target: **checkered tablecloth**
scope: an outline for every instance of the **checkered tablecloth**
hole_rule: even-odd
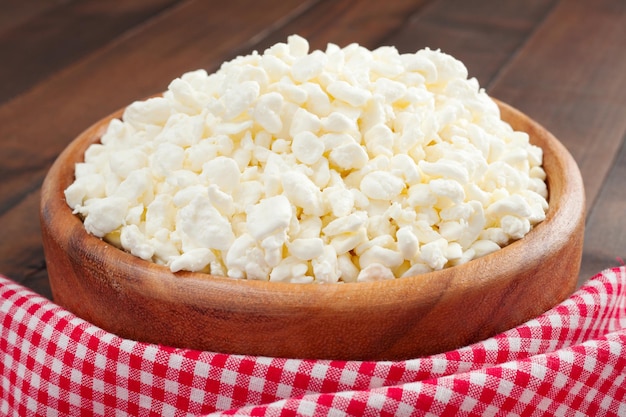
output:
[[[123,339],[96,327],[7,278],[0,276],[0,416],[96,415],[182,416],[193,415],[353,415],[357,416],[378,415],[441,415],[626,416],[626,266],[607,270],[592,278],[570,298],[543,315],[516,328],[477,344],[434,356],[398,362],[379,362],[303,360],[232,355],[173,348]]]

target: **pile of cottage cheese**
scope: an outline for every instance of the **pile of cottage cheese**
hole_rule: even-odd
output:
[[[236,278],[304,283],[326,283],[367,281],[409,276],[457,265],[485,255],[525,235],[537,223],[544,219],[548,204],[541,149],[529,144],[528,134],[515,131],[500,119],[498,107],[469,75],[463,63],[439,51],[425,49],[413,54],[401,54],[391,46],[371,51],[354,43],[343,48],[330,43],[325,50],[310,51],[307,40],[294,35],[264,51],[228,61],[213,75],[201,70],[187,73],[172,82],[163,96],[133,103],[125,110],[122,120],[113,120],[98,144],[91,145],[75,170],[75,181],[65,192],[67,202],[84,220],[85,229],[143,259],[166,265],[173,271],[199,271]]]

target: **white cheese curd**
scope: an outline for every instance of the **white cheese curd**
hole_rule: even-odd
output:
[[[310,51],[307,39],[294,35],[262,52],[235,58],[210,75],[203,70],[189,72],[172,81],[163,96],[130,104],[120,119],[112,120],[100,143],[91,146],[75,170],[75,181],[65,192],[68,205],[83,218],[87,231],[112,243],[141,258],[168,266],[173,271],[199,271],[237,278],[300,283],[362,282],[409,276],[458,265],[490,253],[527,234],[535,224],[544,220],[548,204],[541,149],[530,144],[528,134],[515,131],[501,119],[498,108],[460,61],[440,51],[427,49],[405,55],[388,46],[371,51],[354,43],[343,48],[330,43],[325,50]]]

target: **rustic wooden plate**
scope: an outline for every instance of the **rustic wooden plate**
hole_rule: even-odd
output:
[[[474,343],[520,324],[544,312],[568,297],[575,288],[581,259],[584,224],[584,190],[579,170],[573,158],[557,139],[534,121],[504,103],[499,103],[504,118],[516,129],[528,132],[532,142],[544,149],[544,166],[548,179],[550,207],[546,219],[522,239],[494,253],[460,266],[412,277],[380,282],[327,285],[307,285],[238,280],[197,273],[173,273],[167,268],[137,258],[87,233],[81,221],[66,204],[63,191],[73,181],[74,163],[81,161],[88,145],[98,141],[111,117],[120,117],[121,111],[94,124],[74,140],[55,161],[43,184],[40,217],[50,282],[55,301],[77,315],[119,336],[140,341],[219,352],[282,357],[365,360],[398,360],[437,353]]]

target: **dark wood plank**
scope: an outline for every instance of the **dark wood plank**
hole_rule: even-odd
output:
[[[59,5],[67,0],[2,0],[0,7],[0,33],[8,30],[11,28],[18,26],[29,19]]]
[[[356,8],[354,0],[324,0],[314,5],[304,13],[263,37],[255,44],[250,47],[260,51],[278,42],[284,42],[287,37],[292,34],[298,34],[306,38],[309,42],[311,49],[325,49],[329,42],[343,47],[354,42],[371,49],[386,44],[386,40],[395,32],[408,23],[412,16],[419,14],[435,0],[396,0],[392,1],[366,0],[359,1]]]
[[[476,77],[494,96],[498,96],[503,68],[508,69],[518,52],[530,48],[536,48],[536,44],[528,47],[526,43],[536,30],[545,31],[545,25],[553,26],[554,20],[560,24],[562,19],[571,24],[567,16],[562,16],[563,12],[555,8],[559,2],[554,0],[538,0],[530,2],[508,2],[492,1],[468,2],[457,0],[444,0],[425,4],[416,4],[412,14],[406,13],[408,18],[398,31],[394,31],[386,38],[373,29],[369,37],[359,34],[360,43],[371,48],[382,44],[396,45],[402,52],[411,52],[424,47],[439,48],[462,60],[468,67],[471,75]],[[310,39],[312,46],[323,48],[326,42],[334,40],[336,26],[329,26],[320,16],[344,17],[341,26],[350,28],[352,23],[347,16],[355,11],[344,9],[340,2],[333,3],[333,10],[327,9],[325,5],[316,5],[320,13],[309,13],[261,42],[260,47],[281,40],[280,36],[290,33],[291,27],[312,27],[316,29],[300,33]],[[577,41],[562,35],[561,39],[551,40],[553,49],[569,48],[571,43]],[[335,43],[350,43],[343,32],[337,36],[342,40]],[[587,276],[589,268],[583,268],[581,276]],[[540,58],[549,62],[550,53]],[[596,16],[596,20],[602,20],[604,16]],[[615,68],[623,68],[623,64],[618,64]],[[558,13],[553,17],[553,11]]]
[[[0,272],[22,283],[42,295],[51,297],[50,287],[41,242],[41,232],[36,212],[32,209],[39,206],[40,190],[36,189],[27,195],[11,210],[3,215],[0,221],[2,225],[2,242],[0,242]],[[27,220],[24,216],[36,216]]]
[[[138,99],[163,91],[171,80],[186,71],[201,68],[216,69],[224,59],[232,58],[235,50],[284,16],[298,11],[303,4],[296,0],[290,2],[274,0],[271,13],[265,13],[261,19],[250,9],[247,0],[231,1],[231,7],[223,9],[218,5],[206,2],[188,3],[177,8],[164,18],[131,36],[118,41],[114,46],[103,49],[62,72],[55,77],[20,96],[0,108],[0,127],[3,140],[1,145],[6,162],[0,166],[0,207],[11,207],[13,200],[18,201],[23,190],[34,190],[40,182],[46,169],[68,142],[87,126],[116,109]]]
[[[51,7],[43,13],[38,14],[7,30],[0,32],[0,56],[10,57],[10,63],[0,66],[0,79],[11,80],[0,84],[0,103],[8,100],[76,60],[109,42],[116,37],[176,4],[179,0],[142,0],[138,1],[112,0],[105,2],[97,0],[86,0],[60,3],[57,7]],[[22,13],[22,9],[16,7],[6,12],[6,16]]]
[[[534,0],[526,2],[505,2],[494,0],[485,0],[469,2],[461,0],[417,1],[406,0],[389,2],[363,1],[356,8],[351,0],[321,2],[301,16],[268,36],[255,45],[254,49],[262,50],[276,42],[283,41],[290,33],[297,33],[307,38],[313,48],[323,49],[329,41],[342,46],[354,42],[370,48],[386,45],[396,46],[402,52],[414,52],[422,48],[441,49],[463,61],[469,68],[471,76],[475,76],[483,84],[487,85],[553,7],[557,0]]]
[[[621,148],[605,182],[589,214],[586,227],[583,258],[580,276],[581,280],[580,285],[586,279],[607,268],[623,265],[626,260],[626,134],[622,139]]]
[[[434,3],[418,15],[413,16],[410,22],[385,42],[394,45],[402,52],[413,52],[422,48],[440,49],[462,61],[468,68],[469,75],[476,78],[482,86],[487,87],[502,67],[525,42],[528,37],[549,13],[557,0],[508,1],[486,0],[468,2],[463,0],[442,0]]]
[[[583,0],[569,0],[561,2],[528,42],[501,73],[490,89],[493,94],[525,112],[548,128],[570,151],[578,163],[585,182],[588,210],[594,202],[619,147],[626,128],[626,78],[623,73],[626,66],[626,2],[619,0],[601,0],[590,2]]]
[[[615,156],[622,145],[626,127],[626,78],[623,73],[626,66],[625,42],[626,36],[626,3],[620,0],[600,0],[592,2],[581,0],[567,0],[560,3],[493,83],[490,90],[493,94],[525,112],[545,126],[568,148],[579,165],[586,190],[588,219],[593,218],[587,225],[587,234],[593,237],[586,239],[579,284],[583,283],[590,275],[615,264],[614,259],[599,255],[623,247],[622,234],[625,226],[619,224],[621,216],[594,215],[593,211],[595,203],[610,196],[599,197],[600,191],[614,162]],[[613,233],[596,238],[596,227],[600,232],[615,229]],[[623,198],[621,212],[626,210]]]
[[[8,139],[2,145],[4,152],[9,155],[9,163],[0,168],[0,174],[5,180],[0,186],[0,207],[12,207],[7,214],[0,216],[0,228],[5,221],[20,225],[37,212],[37,201],[28,199],[28,195],[37,191],[48,167],[67,142],[91,123],[113,110],[134,100],[163,90],[171,79],[188,70],[205,67],[212,71],[224,60],[253,49],[259,43],[247,41],[259,39],[257,33],[265,34],[264,27],[283,16],[299,16],[304,6],[280,2],[282,8],[275,8],[276,15],[268,14],[263,22],[251,13],[246,13],[246,2],[241,1],[239,9],[233,8],[226,12],[210,9],[203,4],[187,5],[176,10],[153,27],[147,27],[134,37],[122,41],[113,48],[102,51],[99,56],[84,60],[65,72],[0,108],[0,121]],[[0,243],[0,252],[25,253],[36,254],[41,243],[29,240],[13,242],[11,248],[5,247],[10,243]],[[0,261],[0,269],[19,280],[23,259],[19,257],[4,257]],[[391,13],[389,19],[383,19],[377,36],[384,36],[403,20],[404,12]],[[364,21],[362,14],[350,12],[346,14],[342,23],[353,24]],[[35,126],[28,123],[29,116],[24,112],[28,107],[42,115]],[[23,278],[28,285],[32,277],[42,278],[36,265]],[[335,7],[328,1],[321,9],[315,9],[318,16],[325,14],[324,7]],[[373,13],[367,8],[362,8],[373,21],[379,13]],[[207,16],[212,16],[211,25],[207,24]],[[246,32],[235,28],[250,28]],[[291,31],[287,28],[283,40]]]
[[[189,2],[172,9],[166,14],[70,66],[0,107],[0,153],[4,157],[0,169],[0,228],[3,236],[12,236],[4,232],[26,230],[24,239],[0,239],[0,271],[19,282],[29,282],[30,277],[41,276],[37,265],[41,259],[41,243],[32,230],[33,225],[38,226],[38,200],[35,196],[49,166],[62,149],[82,130],[100,118],[132,101],[164,90],[172,79],[189,70],[200,68],[215,68],[243,45],[253,44],[255,38],[277,22],[299,13],[309,5],[297,0],[288,1],[278,0],[266,1],[268,11],[260,15],[249,7],[249,2],[244,0],[232,0],[227,9],[214,2]],[[31,266],[25,267],[23,258],[29,254],[36,258]]]
[[[620,223],[626,199],[620,186],[625,174],[624,137],[626,130],[625,78],[626,58],[624,51],[626,3],[620,0],[601,0],[594,2],[578,0],[534,0],[523,2],[441,0],[353,1],[343,0],[267,1],[261,10],[242,0],[223,3],[187,0],[146,21],[136,17],[126,30],[110,21],[102,30],[109,33],[109,39],[91,37],[91,46],[73,45],[81,51],[69,58],[51,56],[53,60],[66,60],[53,71],[38,66],[39,79],[11,100],[0,104],[0,180],[0,236],[11,236],[0,240],[0,271],[45,295],[49,293],[37,218],[39,186],[51,162],[72,138],[95,120],[133,100],[162,91],[171,79],[196,67],[214,71],[222,61],[255,49],[261,50],[295,32],[309,38],[312,48],[324,48],[328,41],[341,45],[356,42],[371,48],[381,45],[395,45],[405,53],[427,46],[444,50],[462,60],[491,94],[523,110],[554,132],[568,147],[580,165],[587,188],[589,213],[581,279],[617,263],[616,256],[624,256],[624,227]],[[6,27],[5,32],[22,28],[52,11],[37,0],[27,0],[41,8]],[[93,0],[51,0],[56,8],[59,2],[87,13],[86,4],[92,4],[94,13],[112,17]],[[61,43],[73,33],[65,29],[55,28]],[[140,0],[138,8],[168,0]],[[122,19],[133,19],[133,1]],[[3,60],[1,68],[20,65]],[[7,57],[17,56],[15,50],[9,48]],[[77,18],[66,16],[65,23]]]

